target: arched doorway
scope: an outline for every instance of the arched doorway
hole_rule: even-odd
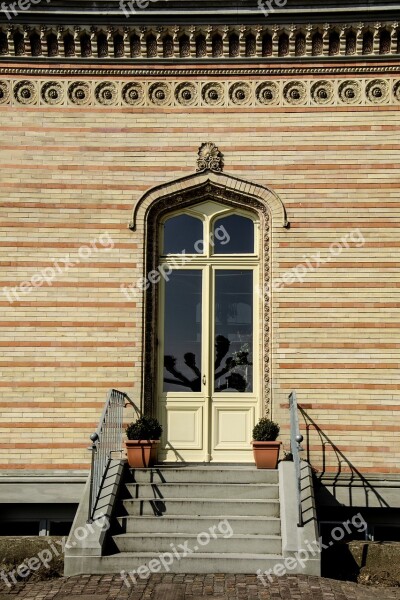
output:
[[[208,462],[251,462],[251,430],[258,417],[270,411],[270,322],[269,283],[271,275],[270,250],[273,221],[278,229],[286,225],[285,211],[278,197],[267,189],[220,173],[206,171],[152,190],[141,199],[135,208],[132,229],[143,227],[145,256],[144,273],[157,284],[147,286],[144,299],[143,374],[143,412],[158,416],[164,428],[160,458],[167,461]]]

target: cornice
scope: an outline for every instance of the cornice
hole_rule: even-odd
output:
[[[65,67],[12,66],[8,65],[0,68],[0,75],[9,76],[42,77],[56,76],[61,77],[124,77],[151,78],[155,77],[170,78],[214,77],[218,78],[239,77],[251,77],[320,75],[331,76],[341,75],[343,76],[391,74],[400,74],[400,64],[386,65],[342,66],[335,65],[323,66],[295,67],[291,66],[259,67],[254,66],[242,67],[226,67],[222,68],[212,67],[159,68],[121,67],[116,68],[102,67],[88,67],[73,65]]]

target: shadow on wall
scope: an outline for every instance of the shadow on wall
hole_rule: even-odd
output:
[[[350,462],[340,449],[328,436],[309,415],[306,410],[299,405],[299,410],[306,426],[306,431],[305,442],[307,454],[307,461],[312,465],[309,447],[310,443],[310,428],[316,431],[321,443],[322,450],[318,462],[321,466],[320,472],[314,474],[316,486],[316,491],[320,500],[325,504],[343,506],[343,501],[339,501],[338,497],[340,487],[340,496],[343,496],[343,491],[346,487],[346,505],[350,506],[379,507],[390,508],[390,505],[374,486],[372,480],[367,480],[363,474]],[[327,447],[330,447],[329,452],[335,454],[337,465],[337,469],[335,473],[329,481],[329,491],[327,486],[322,484],[322,480],[326,474],[326,459]],[[342,470],[346,467],[346,471]]]

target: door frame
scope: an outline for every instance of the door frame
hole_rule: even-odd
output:
[[[271,331],[272,333],[270,284],[273,278],[273,263],[271,253],[274,237],[279,236],[289,227],[285,208],[277,193],[261,185],[223,173],[208,170],[200,173],[195,173],[150,189],[135,203],[130,229],[137,233],[136,241],[143,250],[137,254],[138,266],[135,276],[144,278],[159,265],[159,242],[158,234],[160,220],[173,209],[181,209],[206,200],[213,200],[230,207],[253,211],[258,216],[260,223],[260,280],[263,286],[260,290],[261,306],[260,330],[262,347],[260,351],[263,358],[261,369],[263,414],[271,417],[271,369],[273,365]],[[157,410],[156,401],[155,376],[157,367],[157,332],[156,321],[158,301],[158,286],[151,285],[144,288],[142,311],[142,325],[138,323],[142,344],[142,358],[134,383],[143,413],[155,416]]]

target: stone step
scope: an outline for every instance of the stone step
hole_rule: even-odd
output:
[[[215,483],[144,483],[128,483],[126,487],[129,493],[132,498],[149,498],[154,497],[155,499],[178,498],[186,498],[190,499],[203,498],[220,498],[227,494],[232,499],[277,499],[279,496],[279,488],[278,484],[261,483],[233,484],[229,484],[229,490],[227,490],[227,484]]]
[[[217,527],[210,532],[206,530],[198,534],[181,534],[159,533],[150,535],[137,533],[125,534],[112,536],[120,552],[154,552],[155,548],[160,553],[176,551],[181,554],[191,551],[196,552],[200,551],[210,553],[225,553],[229,554],[233,549],[235,553],[247,553],[250,549],[253,554],[261,554],[267,552],[271,554],[282,554],[282,542],[280,536],[240,534],[232,533],[233,527],[229,522],[229,526],[223,529],[226,535],[219,533]]]
[[[129,533],[145,533],[149,535],[156,533],[165,533],[169,534],[180,533],[196,534],[208,530],[222,521],[226,518],[230,524],[235,534],[245,534],[280,535],[281,531],[281,524],[280,519],[276,517],[254,516],[231,516],[227,517],[219,515],[213,517],[205,516],[181,515],[165,515],[161,517],[156,517],[152,516],[148,516],[132,517],[133,516],[118,517],[118,522],[124,532]]]
[[[179,560],[171,553],[164,559],[166,566],[160,563],[150,563],[154,572],[189,573],[220,573],[243,574],[255,574],[258,569],[265,570],[273,569],[275,565],[282,564],[284,558],[280,555],[268,554],[223,553],[202,553],[198,552],[184,557]],[[160,560],[160,555],[155,552],[139,552],[137,553],[121,553],[109,556],[98,557],[90,557],[90,573],[95,574],[112,574],[119,573],[124,574],[129,572],[133,575],[127,579],[133,589],[136,584],[145,582],[149,573],[142,567],[147,567],[151,561]],[[84,558],[76,557],[77,567],[85,572]],[[141,567],[142,579],[134,572]]]
[[[156,500],[152,498],[135,499],[127,499],[122,502],[128,515],[156,515],[161,516],[165,514],[178,515],[186,515],[209,516],[225,514],[230,515],[255,516],[276,517],[280,517],[280,505],[278,500],[265,499],[237,500],[229,498],[224,499],[198,498],[194,500],[178,498],[170,498],[163,500]]]
[[[130,469],[131,482],[142,483],[183,483],[187,484],[192,483],[241,484],[256,483],[277,484],[279,481],[278,470],[257,469],[252,465],[247,465],[238,467],[228,466],[179,466],[160,465],[151,469]]]

